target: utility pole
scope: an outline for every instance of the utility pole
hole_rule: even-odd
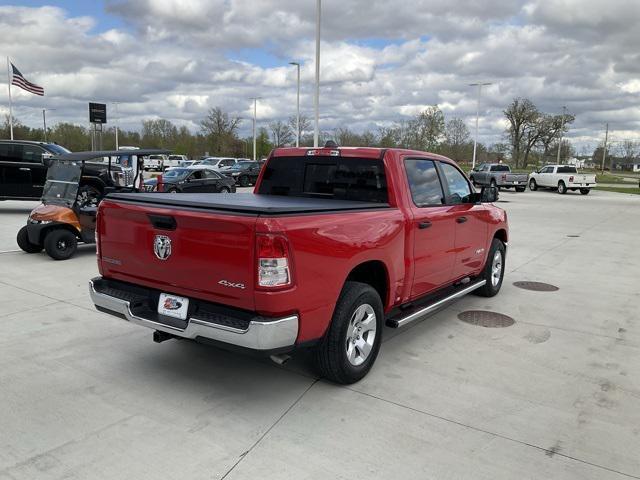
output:
[[[42,109],[43,118],[44,132],[44,142],[47,143],[47,135],[46,116],[46,109]]]
[[[608,123],[606,123],[606,128],[604,145],[602,159],[602,174],[604,174],[605,166],[606,155],[608,139]]]
[[[263,97],[253,97],[251,98],[254,102],[253,127],[253,160],[256,161],[257,149],[256,151],[257,141],[256,133],[257,111],[257,100]]]
[[[319,135],[320,131],[319,126],[319,103],[320,81],[320,42],[321,20],[321,0],[316,0],[316,38],[315,79],[315,87],[314,102],[315,116],[314,139],[314,147],[318,148],[319,140]]]
[[[563,110],[561,122],[561,127],[559,133],[560,134],[559,138],[557,156],[557,163],[559,166],[560,162],[560,158],[562,145],[563,135],[564,126],[567,107],[563,105]]]
[[[118,106],[120,102],[113,102],[116,115],[115,116],[115,149],[119,151],[119,144],[118,135],[119,127]]]
[[[492,85],[492,83],[486,82],[482,83],[478,82],[479,83],[474,83],[468,85],[470,86],[477,86],[477,109],[475,125],[475,133],[473,154],[472,163],[472,169],[475,168],[477,151],[477,145],[479,130],[479,115],[481,94],[482,86],[487,86]]]
[[[299,147],[300,143],[300,63],[296,62],[290,62],[290,65],[297,66],[297,103],[296,126],[296,147]]]

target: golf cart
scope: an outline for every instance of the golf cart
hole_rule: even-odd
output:
[[[38,253],[44,248],[47,254],[55,260],[64,260],[70,258],[76,251],[78,242],[89,244],[95,242],[95,231],[97,207],[102,198],[111,192],[134,192],[139,190],[143,180],[143,157],[150,154],[169,153],[165,150],[149,149],[132,151],[111,151],[77,152],[58,155],[48,160],[47,177],[40,204],[30,213],[27,223],[17,234],[17,243],[22,250],[28,253]],[[95,188],[96,180],[101,180],[102,189]]]

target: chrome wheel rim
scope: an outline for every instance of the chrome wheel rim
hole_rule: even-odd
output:
[[[492,262],[491,275],[491,281],[493,287],[497,287],[500,282],[502,274],[502,267],[503,263],[502,258],[502,254],[500,250],[497,250],[494,255]]]
[[[360,366],[367,360],[373,348],[377,332],[377,320],[375,312],[372,306],[368,304],[362,304],[356,309],[351,318],[347,330],[345,346],[347,358],[350,364],[354,366]]]

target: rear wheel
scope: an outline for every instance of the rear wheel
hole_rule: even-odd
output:
[[[505,246],[503,242],[496,238],[494,238],[490,249],[485,268],[481,277],[487,281],[482,288],[475,290],[478,295],[486,297],[494,297],[500,290],[504,276],[506,252]]]
[[[177,193],[177,189],[174,187],[172,187],[167,190],[167,193]]]
[[[248,177],[243,175],[239,179],[240,186],[245,187],[246,187],[249,185],[249,181]]]
[[[27,253],[37,253],[42,251],[43,246],[38,244],[34,244],[29,241],[28,235],[27,226],[23,226],[19,231],[16,238],[18,246],[22,250]]]
[[[529,182],[529,187],[531,191],[536,191],[538,187],[536,182],[535,179],[531,179]]]
[[[62,229],[55,229],[46,234],[44,245],[45,250],[50,257],[56,260],[65,260],[71,257],[76,252],[77,246],[77,239],[75,235],[68,230]]]
[[[581,187],[580,192],[582,195],[586,195],[590,193],[590,189],[586,188],[582,188]]]
[[[492,179],[490,183],[490,187],[494,188],[498,188],[495,179]]]
[[[565,181],[559,181],[557,189],[558,193],[562,194],[566,194],[567,190],[567,188],[564,182]]]
[[[359,381],[368,373],[376,359],[380,348],[384,317],[382,302],[377,291],[367,284],[349,281],[345,285],[336,306],[330,327],[325,337],[315,353],[315,365],[322,376],[336,383],[349,384]]]
[[[226,194],[230,193],[230,189],[227,187],[221,187],[220,192],[220,193],[225,194]]]

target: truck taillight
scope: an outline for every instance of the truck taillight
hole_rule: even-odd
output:
[[[258,286],[265,288],[280,288],[292,285],[291,266],[291,259],[288,239],[282,235],[274,234],[256,234],[256,252],[258,276]]]
[[[569,182],[571,183],[574,182],[574,176],[570,176],[569,178]]]

